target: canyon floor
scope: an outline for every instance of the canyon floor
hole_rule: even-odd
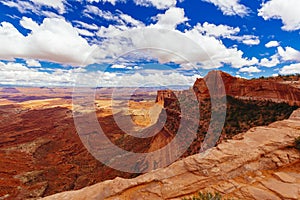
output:
[[[0,106],[0,199],[27,199],[45,196],[68,190],[78,189],[105,180],[114,178],[118,176],[130,178],[137,175],[120,172],[105,166],[94,158],[85,148],[76,132],[72,112],[73,107],[72,102],[72,88],[0,88],[1,99]],[[131,117],[136,124],[138,128],[142,129],[147,126],[151,125],[157,117],[154,113],[148,112],[155,103],[155,97],[154,100],[135,101],[130,101],[128,110],[122,111],[124,102],[121,100],[114,101],[115,107],[115,112],[122,112],[122,115],[127,115]],[[106,132],[109,132],[112,139],[116,137],[115,133],[121,130],[115,129],[115,124],[112,117],[111,100],[105,97],[107,89],[101,91],[103,99],[97,99],[95,102],[95,109],[97,113],[99,121],[104,124]],[[160,113],[161,108],[154,108]],[[149,98],[147,94],[143,96]]]

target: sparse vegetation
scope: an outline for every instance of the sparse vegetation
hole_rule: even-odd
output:
[[[297,109],[297,106],[291,106],[285,103],[276,103],[268,101],[241,100],[228,96],[227,99],[227,106],[228,106],[225,125],[224,124],[223,132],[227,135],[234,135],[241,132],[244,132],[253,127],[258,126],[264,126],[276,121],[282,120],[288,118],[295,109]]]
[[[298,108],[297,106],[291,106],[286,103],[277,103],[265,100],[252,100],[238,99],[227,95],[227,109],[225,123],[222,130],[222,139],[230,138],[239,133],[244,132],[248,130],[253,127],[260,126],[266,126],[273,122],[286,119],[290,116],[292,112]],[[187,151],[183,156],[184,157],[198,153],[200,149],[201,141],[203,141],[208,130],[210,123],[211,123],[215,123],[211,126],[215,128],[211,131],[219,138],[220,131],[218,127],[222,127],[221,120],[214,120],[211,122],[211,115],[212,111],[210,99],[204,99],[200,104],[200,120],[198,129],[197,133],[197,137]],[[191,119],[196,116],[195,112],[192,110],[193,105],[189,111],[189,104],[192,104],[189,98],[181,98],[183,99],[182,103],[188,110]],[[176,106],[172,106],[172,109],[176,108]],[[218,109],[214,112],[218,112]]]
[[[254,78],[251,80],[260,79],[270,80],[283,81],[299,81],[300,79],[300,74],[298,73],[296,74],[285,75],[281,75],[279,74],[278,76],[272,77],[266,77],[262,76],[258,78]]]
[[[230,200],[232,199],[227,199],[223,198],[221,194],[217,193],[205,192],[206,193],[199,192],[198,195],[188,198],[183,198],[183,200]]]
[[[300,135],[297,139],[296,137],[294,144],[295,142],[295,148],[299,150],[300,150]]]

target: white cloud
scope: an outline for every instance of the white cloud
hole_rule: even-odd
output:
[[[47,18],[60,18],[64,19],[64,17],[63,16],[51,11],[43,10],[39,13],[41,13],[41,15],[43,15]]]
[[[128,15],[121,12],[118,12],[114,14],[112,12],[108,11],[104,11],[95,6],[89,5],[88,4],[83,12],[86,16],[92,18],[90,19],[94,19],[94,17],[90,14],[95,15],[109,21],[113,21],[117,22],[118,25],[128,26],[129,25],[135,27],[140,27],[144,25],[142,22],[135,19]],[[80,24],[86,26],[88,25],[81,22]]]
[[[7,22],[2,22],[0,28],[0,59],[7,60],[11,60],[15,58],[33,59],[50,61],[58,63],[74,65],[81,65],[85,62],[93,62],[91,57],[88,56],[96,49],[96,45],[90,46],[86,40],[81,37],[76,29],[69,23],[62,19],[52,18],[54,19],[45,18],[42,24],[37,26],[33,21],[26,18],[22,18],[22,23],[21,24],[27,28],[32,30],[31,33],[26,36],[22,35],[13,25]]]
[[[115,69],[120,69],[135,70],[139,70],[144,68],[137,66],[128,66],[121,64],[115,64],[111,66],[110,67],[110,68]]]
[[[4,71],[24,71],[31,70],[27,68],[27,67],[20,63],[16,63],[10,62],[6,63],[0,62],[0,69],[1,73]],[[33,69],[32,71],[34,71]]]
[[[23,17],[20,21],[20,25],[25,28],[29,30],[34,30],[38,29],[39,25],[30,18],[26,17]]]
[[[144,24],[141,22],[137,20],[126,14],[121,13],[120,15],[120,19],[123,20],[124,23],[128,25],[128,24],[131,25],[135,27],[142,27]]]
[[[87,73],[83,74],[78,74],[80,79],[80,83],[86,84],[86,86],[99,86],[104,87],[108,86],[127,87],[137,87],[150,86],[148,85],[155,86],[165,86],[176,85],[191,86],[195,82],[197,78],[200,78],[200,75],[186,76],[178,72],[174,72],[166,73],[156,70],[151,72],[149,71],[144,71],[143,73],[139,72],[132,74],[128,74],[118,75],[114,73],[106,72]],[[95,82],[91,81],[95,79]]]
[[[184,9],[180,8],[173,7],[169,9],[163,14],[158,14],[155,18],[157,19],[157,23],[152,27],[159,28],[167,29],[174,30],[175,30],[177,26],[178,25],[187,21],[188,20],[185,16],[185,14]]]
[[[75,20],[73,22],[80,25],[82,28],[92,30],[97,30],[100,28],[95,24],[89,24],[81,21]]]
[[[179,8],[171,8],[163,14],[156,16],[157,22],[156,24],[152,24],[147,27],[137,28],[119,25],[111,25],[107,27],[101,27],[97,34],[101,38],[107,38],[99,45],[103,47],[102,52],[113,55],[119,55],[132,50],[133,49],[153,49],[150,51],[144,51],[141,55],[153,58],[157,58],[160,63],[174,62],[181,65],[184,68],[201,68],[210,69],[222,67],[225,63],[231,65],[235,68],[240,68],[244,66],[249,66],[258,64],[258,60],[255,58],[245,58],[243,52],[235,47],[233,48],[227,48],[216,36],[232,37],[231,34],[234,34],[239,31],[239,28],[232,28],[228,26],[222,26],[218,27],[215,25],[205,24],[205,27],[198,24],[192,28],[183,32],[183,33],[175,29],[177,25],[188,20],[184,14],[184,10]],[[237,36],[233,39],[239,39],[245,36]],[[193,65],[188,65],[189,61]]]
[[[250,66],[252,67],[248,67],[242,68],[238,71],[240,72],[243,73],[249,73],[249,74],[253,73],[257,73],[261,72],[261,70],[254,66]]]
[[[156,16],[156,23],[152,24],[147,27],[141,22],[125,14],[119,12],[114,16],[110,13],[105,13],[94,6],[87,7],[89,14],[104,14],[109,19],[116,21],[115,25],[103,26],[99,27],[97,45],[89,45],[87,41],[79,35],[89,36],[93,35],[93,30],[97,30],[95,26],[91,26],[89,30],[74,27],[63,19],[54,18],[54,19],[45,18],[41,24],[38,24],[31,19],[25,17],[21,19],[20,24],[31,31],[27,36],[22,35],[11,23],[3,22],[0,27],[0,59],[11,60],[18,58],[40,60],[44,60],[63,64],[78,65],[90,64],[94,62],[110,62],[121,55],[132,50],[141,49],[136,56],[141,56],[146,59],[156,59],[161,63],[166,63],[173,62],[183,66],[189,66],[186,64],[193,63],[188,67],[210,69],[222,67],[224,64],[228,64],[235,68],[240,68],[244,66],[251,66],[259,63],[256,58],[249,58],[245,57],[243,52],[235,47],[227,48],[218,37],[226,37],[231,38],[234,36],[241,38],[246,37],[233,35],[239,32],[239,28],[234,28],[224,25],[218,26],[206,23],[202,26],[198,25],[182,32],[175,29],[178,25],[188,20],[182,8],[173,7]],[[82,26],[88,27],[90,25],[82,22],[74,22]]]
[[[282,29],[287,31],[291,31],[300,29],[300,11],[299,13],[300,1],[298,0],[270,0],[265,3],[262,4],[260,9],[258,11],[258,16],[262,16],[264,20],[273,19],[281,19],[281,20],[283,24]]]
[[[95,34],[87,30],[83,29],[76,28],[77,32],[81,35],[84,36],[93,37]]]
[[[235,47],[233,48],[228,48],[219,40],[214,37],[207,36],[202,34],[201,30],[198,30],[199,26],[195,26],[193,29],[185,31],[185,36],[186,36],[196,42],[199,46],[205,50],[206,54],[209,58],[209,60],[205,62],[204,63],[203,67],[210,69],[213,68],[217,68],[223,66],[224,63],[229,64],[233,67],[236,68],[240,68],[244,66],[248,66],[257,64],[258,60],[254,57],[250,59],[248,58],[243,58],[243,52]],[[196,58],[200,61],[204,59],[203,55],[201,55],[196,56],[195,54],[195,58]],[[202,56],[203,58],[200,57]]]
[[[99,31],[97,33],[98,36],[104,38],[111,38],[119,35],[125,31],[130,29],[129,28],[125,26],[118,26],[110,25],[107,27],[101,26],[99,29]]]
[[[207,22],[204,22],[202,26],[199,22],[196,26],[196,27],[202,34],[219,38],[221,37],[226,38],[228,38],[239,33],[240,32],[240,28],[236,27],[236,28],[225,25],[220,24],[220,25],[211,24]]]
[[[257,36],[251,35],[242,35],[240,36],[236,35],[240,32],[240,28],[238,27],[232,27],[225,25],[221,24],[219,25],[211,24],[207,22],[204,22],[203,25],[202,25],[198,23],[195,28],[197,28],[202,34],[215,37],[218,38],[225,38],[238,41],[239,42],[241,42],[247,45],[258,45],[260,42],[259,38]]]
[[[36,5],[47,6],[47,7],[51,7],[57,10],[61,14],[65,13],[65,4],[64,6],[65,0],[29,0],[32,2]]]
[[[265,46],[266,48],[277,47],[280,45],[278,41],[271,41],[265,44]]]
[[[117,1],[118,2],[124,2],[127,0],[87,0],[87,2],[92,3],[93,2],[97,2],[95,3],[101,2],[106,3],[107,2],[113,4],[111,5],[115,5]]]
[[[77,79],[76,86],[89,86],[93,87],[95,86],[110,87],[114,86],[131,87],[156,86],[163,86],[178,85],[191,86],[200,75],[187,76],[176,71],[164,72],[157,70],[146,70],[132,74],[120,74],[109,72],[96,71],[92,72],[87,72],[82,68],[78,68],[70,70],[60,69],[56,69],[51,73],[39,71],[37,68],[29,68],[23,64],[10,62],[6,63],[0,62],[0,84],[20,85],[31,86],[57,86],[61,85],[68,86],[73,86]]]
[[[116,69],[126,69],[127,67],[128,66],[117,64],[113,65],[112,64],[111,68]]]
[[[137,5],[149,7],[149,6],[156,7],[158,9],[167,9],[175,6],[177,2],[177,0],[162,0],[164,1],[160,0],[134,0],[135,4]]]
[[[248,15],[250,11],[250,9],[244,5],[240,4],[239,1],[240,0],[201,0],[207,2],[214,4],[217,7],[222,11],[224,15],[230,15],[228,16],[238,15],[242,17]]]
[[[21,13],[32,12],[38,14],[43,14],[42,7],[48,7],[53,8],[57,10],[59,14],[62,14],[66,12],[65,7],[65,0],[32,0],[28,1],[20,0],[4,0],[0,2],[1,3],[4,5],[17,8]]]
[[[33,59],[30,59],[26,60],[26,62],[27,66],[32,67],[41,67],[41,65],[39,61]]]
[[[272,58],[269,59],[265,58],[261,59],[260,63],[259,64],[260,66],[269,67],[273,67],[277,66],[280,62],[278,56],[279,58],[278,54],[276,54],[270,57]]]
[[[241,42],[247,45],[256,45],[260,44],[260,40],[259,40],[258,36],[250,35],[244,35],[240,36],[233,36],[229,37],[229,39],[236,40],[239,42]]]
[[[300,61],[300,51],[297,50],[291,47],[286,47],[285,49],[281,47],[278,47],[277,50],[278,50],[278,54],[280,55],[282,60],[287,61]]]
[[[26,1],[22,1],[22,0],[16,2],[11,0],[5,0],[0,2],[2,3],[2,4],[7,6],[10,7],[14,7],[18,9],[21,13],[26,13],[24,12],[32,11],[36,13],[38,12],[37,8],[31,3]]]
[[[241,76],[237,74],[236,76],[235,74],[235,77],[244,79],[248,79],[245,77]]]
[[[109,11],[104,11],[95,6],[91,5],[87,5],[83,12],[86,16],[88,16],[93,19],[95,18],[88,15],[91,14],[92,14],[105,19],[109,21],[118,21],[119,19],[120,18],[114,15],[114,14]]]
[[[138,66],[134,66],[133,69],[136,70],[140,70],[144,68],[139,66]]]
[[[41,72],[36,69],[29,68],[22,64],[18,63],[9,62],[7,63],[0,62],[0,84],[18,85],[27,86],[37,86],[42,85],[40,86],[57,85],[72,85],[74,81],[72,77],[73,70],[67,71],[66,70],[63,74],[57,75],[59,74],[52,74],[44,72]]]
[[[293,74],[300,73],[300,63],[296,63],[298,64],[293,64],[286,66],[285,66],[281,69],[279,73],[285,75],[289,74]]]

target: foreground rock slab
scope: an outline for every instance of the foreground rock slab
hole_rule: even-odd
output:
[[[226,197],[232,197],[238,199],[276,200],[283,199],[300,199],[300,152],[293,148],[293,143],[296,137],[300,136],[300,109],[294,112],[288,120],[276,122],[266,127],[256,127],[249,130],[248,132],[237,135],[231,140],[226,141],[220,144],[216,147],[202,154],[198,154],[178,161],[166,168],[156,170],[133,179],[125,179],[117,178],[113,180],[107,181],[79,190],[60,193],[44,198],[44,200],[100,200],[104,199],[115,200],[149,199],[153,200],[170,199],[181,199],[189,196],[199,191],[218,191]]]

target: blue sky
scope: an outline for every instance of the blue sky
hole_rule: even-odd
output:
[[[204,76],[208,71],[216,69],[227,72],[234,76],[249,78],[282,74],[300,73],[300,15],[298,11],[300,0],[255,0],[249,1],[241,0],[101,0],[4,0],[0,2],[0,85],[35,85],[47,86],[66,85],[71,86],[75,84],[98,86],[109,86],[176,85],[191,85],[197,77]]]

